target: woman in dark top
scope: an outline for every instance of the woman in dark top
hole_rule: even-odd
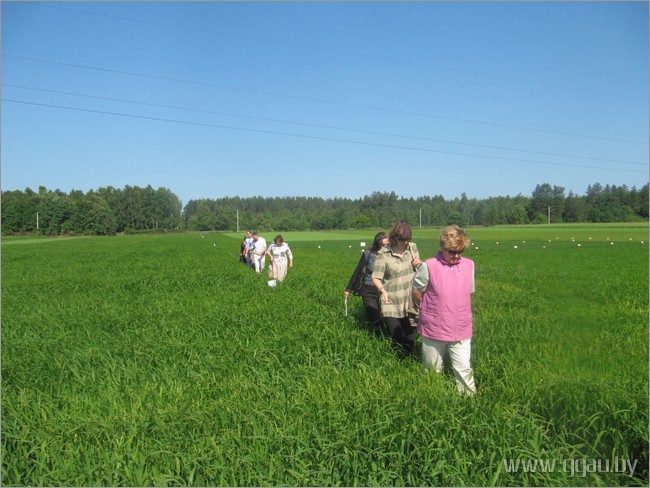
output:
[[[372,280],[372,273],[374,269],[374,265],[378,251],[389,242],[389,237],[383,232],[378,232],[375,237],[371,249],[363,252],[356,268],[353,273],[349,283],[344,292],[344,295],[347,299],[355,287],[355,283],[361,282],[360,292],[370,327],[375,333],[380,333],[382,320],[378,291]]]

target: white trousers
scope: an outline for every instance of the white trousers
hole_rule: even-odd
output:
[[[257,254],[253,254],[253,262],[255,270],[257,273],[261,273],[263,270],[265,266],[266,256],[266,254],[259,255]]]
[[[426,368],[434,367],[437,373],[442,372],[444,356],[449,353],[451,361],[453,372],[456,379],[458,389],[461,394],[472,395],[476,392],[476,388],[470,363],[471,349],[471,338],[465,340],[454,342],[440,341],[424,337],[422,337],[422,357],[423,363]]]
[[[270,276],[275,279],[281,282],[286,278],[288,266],[288,262],[278,263],[277,261],[273,261],[271,265],[272,270]]]

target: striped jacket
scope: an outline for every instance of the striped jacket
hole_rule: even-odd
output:
[[[372,275],[372,278],[381,280],[392,304],[381,303],[382,314],[384,317],[403,318],[408,316],[408,311],[411,307],[411,292],[412,280],[415,272],[412,266],[412,261],[414,257],[419,257],[419,253],[416,244],[411,242],[408,247],[402,255],[394,253],[390,244],[379,250]]]

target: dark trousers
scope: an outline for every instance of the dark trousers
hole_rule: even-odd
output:
[[[401,346],[402,352],[410,354],[414,351],[416,336],[416,328],[412,327],[408,317],[398,318],[388,317],[384,317],[384,322],[386,325],[388,336],[390,337],[394,344]]]
[[[377,288],[373,285],[368,285],[364,284],[361,289],[361,296],[370,327],[377,332],[381,330],[382,319],[379,301],[380,297]]]

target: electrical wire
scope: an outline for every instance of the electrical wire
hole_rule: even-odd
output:
[[[447,120],[506,128],[576,137],[595,139],[634,144],[643,144],[647,146],[647,142],[622,139],[559,131],[482,121],[445,116],[366,105],[293,95],[261,90],[257,90],[195,81],[112,69],[94,66],[63,62],[10,54],[3,54],[4,58],[20,59],[29,61],[103,72],[185,84],[267,95],[321,103],[394,113]]]
[[[87,109],[49,104],[2,98],[3,102],[22,104],[43,107],[107,115],[154,121],[216,128],[265,134],[286,136],[311,139],[332,142],[338,142],[396,149],[409,150],[479,158],[495,160],[521,162],[567,167],[617,171],[637,173],[645,173],[647,172],[628,169],[595,166],[524,159],[456,152],[414,147],[343,139],[266,130],[239,127],[190,121],[121,113]]]
[[[5,83],[1,86],[79,97],[162,108],[218,115],[289,124],[301,126],[339,130],[374,135],[386,136],[416,140],[490,149],[518,152],[569,158],[644,166],[648,164],[637,162],[566,154],[507,147],[446,140],[382,132],[303,122],[231,113],[227,112],[199,109],[118,98],[85,94]]]
[[[410,61],[337,49],[327,48],[296,43],[218,31],[197,27],[158,22],[103,13],[93,12],[67,7],[56,6],[48,4],[29,2],[33,6],[70,11],[95,16],[161,27],[206,33],[214,35],[224,36],[297,48],[313,50],[341,55],[377,60],[390,63],[407,65],[490,78],[535,85],[609,96],[642,100],[648,101],[648,97],[642,97],[565,85],[493,74],[475,71],[447,67],[426,63]]]

